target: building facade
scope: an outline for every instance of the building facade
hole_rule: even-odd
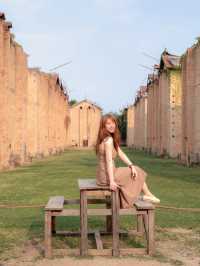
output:
[[[102,109],[97,105],[86,99],[75,104],[70,107],[70,122],[68,139],[69,141],[69,146],[86,147],[92,147],[96,144],[97,136],[100,124],[100,120],[102,115]]]

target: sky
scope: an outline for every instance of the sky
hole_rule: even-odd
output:
[[[134,102],[136,92],[141,85],[145,85],[147,77],[153,65],[158,62],[161,54],[165,48],[172,54],[180,55],[196,42],[196,37],[200,36],[200,1],[196,0],[163,1],[157,0],[61,0],[0,0],[0,11],[5,13],[7,20],[12,22],[13,26],[12,31],[17,41],[23,46],[25,52],[29,54],[28,63],[30,67],[40,67],[42,71],[48,71],[57,66],[67,62],[71,63],[56,70],[67,87],[70,100],[74,99],[80,101],[86,98],[100,106],[104,113],[111,112],[118,112]]]

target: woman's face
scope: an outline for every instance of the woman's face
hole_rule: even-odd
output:
[[[108,118],[106,121],[105,126],[106,130],[110,132],[111,133],[113,133],[115,130],[115,122]]]

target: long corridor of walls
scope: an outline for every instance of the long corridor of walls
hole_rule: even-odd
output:
[[[196,40],[198,41],[181,56],[174,55],[169,53],[165,50],[161,55],[160,61],[159,65],[154,65],[154,72],[148,75],[147,82],[147,114],[140,108],[143,104],[144,98],[141,93],[141,88],[137,92],[134,104],[128,107],[128,113],[130,113],[134,105],[134,116],[127,116],[127,126],[133,124],[132,129],[127,131],[128,146],[146,150],[151,153],[161,156],[168,156],[172,158],[177,158],[179,162],[189,165],[194,164],[200,164],[200,89],[200,40]],[[147,126],[144,122],[147,116]]]
[[[64,150],[67,146],[67,137],[69,110],[68,95],[60,79],[57,74],[47,73],[41,72],[39,69],[29,68],[27,60],[28,56],[24,51],[22,46],[16,42],[14,36],[11,32],[12,24],[7,21],[4,14],[0,12],[0,169],[5,169],[31,161],[33,157],[41,157],[60,152]]]

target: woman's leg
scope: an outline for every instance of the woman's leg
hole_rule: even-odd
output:
[[[143,193],[148,196],[154,196],[150,191],[145,181],[142,188]]]

